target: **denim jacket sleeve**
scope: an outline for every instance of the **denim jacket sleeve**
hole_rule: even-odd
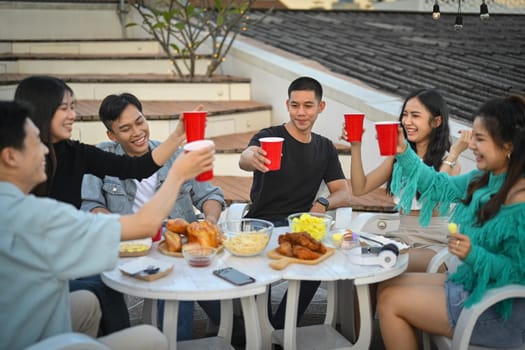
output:
[[[223,191],[219,187],[215,186],[208,182],[201,182],[194,180],[190,180],[192,187],[191,195],[192,197],[192,201],[197,209],[202,210],[203,203],[209,200],[215,200],[221,204],[223,211],[225,208],[225,203]]]
[[[103,184],[103,180],[93,175],[84,175],[82,183],[82,189],[81,193],[82,197],[81,210],[87,211],[91,211],[95,208],[104,208],[108,209],[107,206],[106,200],[104,196],[102,188]]]

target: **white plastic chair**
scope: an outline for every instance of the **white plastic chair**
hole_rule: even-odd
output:
[[[398,231],[400,223],[399,213],[386,213],[364,212],[357,213],[359,214],[354,213],[354,218],[352,219],[351,226],[352,230],[365,232],[380,235],[384,235],[389,232]]]
[[[349,207],[344,207],[329,211],[326,213],[334,218],[334,228],[346,228],[350,227],[350,223],[352,219],[352,209]],[[228,208],[226,213],[225,220],[232,220],[241,219],[245,214],[248,210],[250,204],[244,203],[232,203]]]
[[[473,329],[479,316],[486,310],[493,305],[503,300],[511,298],[525,298],[525,286],[521,285],[508,285],[503,287],[491,289],[486,292],[481,301],[472,306],[461,311],[452,339],[444,336],[433,335],[423,332],[422,337],[424,350],[431,350],[431,341],[436,345],[439,350],[490,350],[494,348],[469,345]],[[446,262],[450,272],[451,269],[449,264],[450,258],[455,257],[448,252],[448,248],[444,248],[432,259],[427,269],[427,272],[437,272],[439,267],[442,263]],[[518,348],[504,348],[507,349],[525,349],[525,345]]]
[[[107,346],[99,342],[93,338],[81,333],[69,332],[50,337],[30,346],[25,350],[47,350],[51,349],[56,350],[111,350]]]

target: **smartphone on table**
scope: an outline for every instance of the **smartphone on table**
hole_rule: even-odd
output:
[[[232,267],[227,267],[212,271],[213,274],[235,285],[240,286],[255,282],[255,278],[252,277]]]

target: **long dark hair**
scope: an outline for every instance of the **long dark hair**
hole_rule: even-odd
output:
[[[400,112],[399,121],[402,121],[403,115],[407,102],[413,98],[417,98],[425,107],[430,112],[431,116],[429,122],[430,126],[436,117],[441,116],[441,123],[438,127],[433,128],[429,136],[429,141],[427,149],[423,158],[423,162],[428,165],[433,167],[438,172],[440,168],[445,154],[451,147],[450,137],[449,116],[449,111],[447,103],[441,94],[435,89],[419,89],[409,94],[405,99]],[[406,130],[403,128],[404,135],[412,149],[417,151],[415,142],[408,141]],[[387,184],[387,192],[390,194],[391,176]],[[417,193],[417,198],[420,196]]]
[[[399,118],[400,123],[401,122],[406,105],[409,100],[416,97],[428,110],[432,116],[429,121],[430,125],[436,117],[441,116],[441,123],[438,127],[433,128],[429,136],[429,143],[425,154],[423,158],[423,162],[428,165],[433,166],[438,172],[441,166],[443,158],[451,146],[450,138],[449,117],[449,109],[442,95],[436,89],[420,89],[409,94],[404,101]],[[416,151],[416,144],[409,141],[408,142],[414,151]],[[404,136],[407,140],[407,134],[403,127]]]
[[[49,151],[46,164],[47,182],[40,184],[32,192],[38,195],[44,196],[48,194],[49,185],[53,182],[57,162],[54,148],[51,142],[51,122],[56,111],[62,103],[65,93],[68,92],[73,95],[72,89],[64,82],[58,78],[47,76],[31,76],[21,81],[16,90],[15,95],[15,101],[29,105],[33,109],[29,117],[40,130],[40,137],[43,143],[48,147]]]
[[[518,95],[513,95],[503,98],[498,98],[490,100],[482,105],[473,116],[480,119],[488,133],[494,141],[496,145],[503,148],[505,144],[512,144],[512,150],[509,156],[507,173],[504,182],[498,192],[485,203],[481,207],[477,214],[477,225],[482,225],[496,215],[500,208],[504,204],[510,189],[525,175],[525,155],[522,153],[525,148],[525,97]],[[463,203],[468,205],[472,200],[473,194],[476,190],[485,186],[489,182],[490,172],[485,172],[484,174],[470,183],[468,187],[467,196]]]

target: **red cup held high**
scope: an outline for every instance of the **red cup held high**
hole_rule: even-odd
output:
[[[347,142],[361,142],[362,139],[363,129],[364,114],[344,114],[345,122],[345,128],[347,135]]]
[[[391,121],[387,122],[379,122],[375,123],[375,125],[380,152],[380,155],[385,156],[391,156],[396,154],[396,150],[398,141],[398,128],[400,123],[397,121]]]
[[[205,111],[187,111],[182,113],[186,135],[187,143],[199,140],[203,140],[205,137],[205,128],[206,124],[207,112]]]

